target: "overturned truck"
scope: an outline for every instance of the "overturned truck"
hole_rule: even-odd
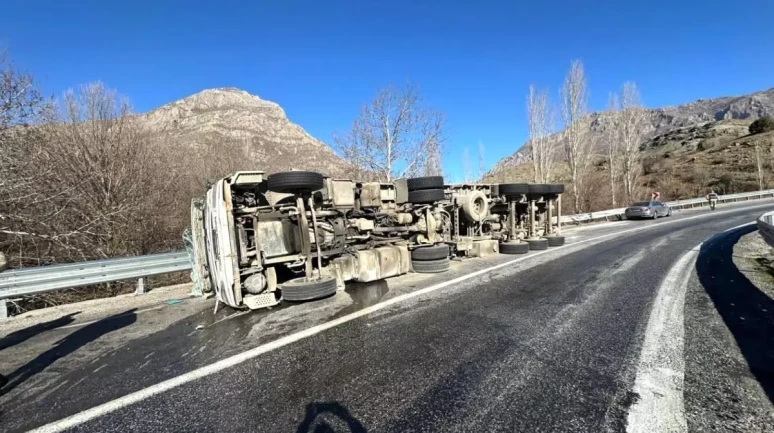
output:
[[[517,254],[564,244],[558,225],[562,185],[503,184],[495,185],[468,184],[446,185],[441,176],[402,179],[385,183],[330,178],[314,172],[292,171],[267,175],[262,171],[238,172],[219,180],[208,190],[205,199],[192,202],[192,229],[195,277],[205,289],[214,291],[218,300],[232,307],[256,309],[275,305],[282,301],[308,301],[327,297],[343,289],[346,281],[368,282],[411,272],[435,273],[448,271],[453,257],[479,257],[494,253]]]

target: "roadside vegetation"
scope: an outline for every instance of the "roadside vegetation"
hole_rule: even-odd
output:
[[[490,182],[517,181],[567,184],[563,212],[570,213],[588,212],[625,206],[636,201],[649,199],[652,192],[659,192],[662,200],[668,201],[703,196],[713,189],[720,194],[752,191],[774,187],[774,119],[766,117],[755,120],[730,120],[707,121],[655,135],[649,114],[642,103],[639,90],[635,82],[624,82],[619,91],[609,93],[607,109],[600,113],[590,113],[587,108],[586,78],[582,63],[576,59],[572,64],[558,93],[558,103],[551,100],[549,90],[529,87],[526,98],[528,133],[526,161],[486,174],[483,179]]]

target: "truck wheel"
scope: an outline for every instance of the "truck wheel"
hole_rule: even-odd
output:
[[[444,185],[444,180],[442,176],[431,176],[427,177],[421,177],[411,178],[407,179],[407,187],[408,191],[414,191],[430,189],[443,189]]]
[[[449,257],[449,247],[445,244],[436,244],[438,245],[425,246],[421,246],[413,250],[411,254],[411,259],[414,261],[427,261],[445,259]]]
[[[460,197],[463,201],[462,206],[463,213],[470,221],[477,222],[483,221],[488,214],[489,206],[486,195],[480,191],[475,191]]]
[[[560,194],[564,193],[566,187],[562,184],[548,184],[547,186],[548,194]]]
[[[301,191],[315,191],[323,188],[323,177],[320,173],[307,171],[291,171],[287,172],[282,172],[269,175],[267,181],[267,186],[269,191],[284,193],[293,193]]]
[[[548,236],[545,238],[548,242],[548,246],[553,247],[563,246],[565,243],[565,237],[563,236]]]
[[[529,194],[534,195],[540,195],[551,194],[552,186],[554,185],[546,184],[529,184]]]
[[[541,250],[545,250],[548,248],[549,244],[547,239],[529,239],[525,240],[529,245],[529,249],[533,251]]]
[[[412,260],[412,267],[415,273],[441,273],[449,270],[450,266],[450,261],[448,258],[449,257],[441,259],[416,261]]]
[[[499,194],[506,196],[520,196],[529,193],[529,184],[521,183],[509,183],[507,184],[498,184],[498,190]]]
[[[314,279],[306,281],[305,277],[300,277],[286,282],[280,285],[281,294],[283,299],[287,301],[306,301],[320,299],[335,294],[337,290],[336,278],[330,278]]]
[[[499,246],[499,252],[502,254],[524,254],[529,252],[530,248],[529,244],[525,242],[502,242]]]
[[[425,189],[423,190],[409,191],[408,196],[408,202],[415,204],[431,204],[439,201],[443,201],[445,198],[444,189]]]

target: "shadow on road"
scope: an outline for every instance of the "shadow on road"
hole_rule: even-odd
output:
[[[0,396],[4,395],[25,381],[44,370],[58,360],[67,356],[84,346],[96,340],[106,334],[133,324],[136,320],[135,308],[125,312],[105,318],[90,324],[85,325],[57,342],[49,349],[7,376],[7,384],[0,389]]]
[[[74,312],[50,321],[37,324],[11,333],[0,339],[0,350],[2,350],[19,344],[41,333],[67,325],[75,321],[74,317],[81,312]]]
[[[337,402],[315,402],[307,405],[305,418],[297,428],[297,433],[367,433],[367,430],[360,421],[353,416],[346,407]]]
[[[774,301],[749,281],[739,270],[732,260],[734,246],[741,237],[756,230],[754,224],[730,232],[707,242],[702,246],[697,260],[696,267],[699,280],[736,341],[751,371],[763,388],[770,400],[774,403]]]

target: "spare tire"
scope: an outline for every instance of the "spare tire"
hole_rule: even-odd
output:
[[[408,203],[419,204],[431,204],[445,199],[445,194],[443,189],[425,189],[421,190],[409,191],[408,198]]]
[[[518,196],[528,194],[530,185],[525,183],[509,183],[507,184],[498,184],[498,190],[499,194],[506,196]]]
[[[411,178],[407,179],[407,189],[410,191],[414,191],[430,189],[443,189],[444,185],[444,180],[442,176],[431,176],[427,177],[421,177]]]
[[[290,301],[305,301],[319,299],[335,294],[337,290],[336,278],[325,278],[314,280],[306,281],[305,277],[290,280],[280,285],[280,289],[283,300]]]
[[[489,212],[489,204],[486,195],[480,191],[474,191],[472,192],[461,196],[459,200],[462,200],[462,209],[466,218],[474,222],[480,222],[485,219]]]
[[[269,191],[284,193],[308,192],[323,189],[324,181],[323,177],[320,173],[307,171],[289,171],[287,172],[282,172],[269,175],[267,181],[267,187]]]
[[[435,245],[421,246],[411,251],[411,259],[414,261],[423,261],[444,259],[449,257],[449,247],[445,244],[437,244]]]

